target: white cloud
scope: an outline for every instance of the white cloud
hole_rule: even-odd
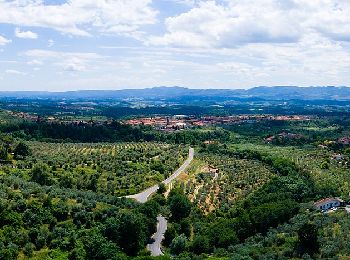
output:
[[[39,60],[35,59],[34,60],[28,61],[27,64],[30,65],[36,66],[41,65],[43,65],[43,62]]]
[[[65,3],[54,5],[48,5],[42,0],[15,0],[11,1],[5,0],[0,0],[0,23],[8,23],[23,26],[35,26],[49,28],[65,33],[74,35],[85,36],[91,35],[91,29],[95,29],[104,33],[111,33],[132,34],[137,32],[141,26],[155,23],[157,13],[150,5],[152,0],[134,0],[130,1],[122,0],[98,0],[69,0]]]
[[[103,58],[103,57],[95,53],[90,53],[68,52],[62,52],[43,50],[36,49],[30,50],[25,52],[23,55],[33,59],[29,61],[28,60],[28,64],[33,65],[41,65],[45,62],[49,65],[57,66],[63,71],[78,72],[87,71],[89,67],[91,67],[97,62]]]
[[[16,70],[9,69],[5,71],[5,73],[15,75],[26,75],[26,73],[22,72],[21,72],[17,70]]]
[[[53,45],[54,46],[55,43],[54,40],[50,39],[48,41],[48,46],[50,49]]]
[[[157,45],[163,45],[193,47],[203,47],[228,48],[243,44],[255,42],[297,42],[301,34],[301,29],[299,24],[293,19],[292,14],[277,8],[273,4],[274,0],[268,1],[256,1],[247,0],[243,1],[231,1],[225,4],[219,4],[214,1],[204,1],[199,4],[186,13],[173,17],[167,18],[165,23],[168,32],[164,35],[159,37],[151,37],[149,43]]]
[[[11,42],[11,40],[7,39],[4,37],[0,35],[0,46],[3,46]]]
[[[35,33],[31,31],[22,31],[18,28],[16,28],[15,31],[15,35],[17,38],[30,39],[37,39],[38,37],[39,36]]]
[[[86,63],[86,61],[78,58],[77,57],[73,57],[67,61],[64,62],[60,64],[62,67],[64,71],[76,72],[80,72],[85,71],[87,70]]]
[[[310,33],[317,33],[331,39],[335,40],[350,41],[350,1],[346,0],[261,0],[249,0],[239,1],[220,0],[216,1],[202,1],[195,5],[187,12],[166,19],[165,23],[167,32],[160,36],[150,36],[147,44],[181,47],[222,48],[235,48],[240,45],[252,43],[295,43]]]

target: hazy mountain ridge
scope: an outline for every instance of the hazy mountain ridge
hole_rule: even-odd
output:
[[[332,86],[322,87],[308,87],[286,86],[279,86],[269,87],[261,86],[248,89],[192,89],[181,87],[157,87],[141,89],[107,90],[84,90],[61,92],[31,91],[4,91],[0,92],[0,97],[5,98],[32,98],[65,99],[141,99],[145,100],[149,99],[153,100],[156,99],[175,100],[181,98],[217,98],[221,99],[240,98],[256,98],[268,100],[291,100],[295,99],[302,100],[350,100],[350,87],[336,87]]]

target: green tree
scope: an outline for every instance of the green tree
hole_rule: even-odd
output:
[[[164,183],[160,183],[157,191],[158,194],[164,194],[165,193],[167,189],[166,190],[166,185]]]
[[[6,160],[4,161],[8,160],[8,150],[3,145],[1,146],[0,147],[0,160]]]
[[[75,246],[69,254],[68,258],[70,259],[68,260],[82,260],[86,259],[86,252],[84,248],[83,243],[79,240],[78,240],[75,245]]]
[[[31,180],[38,183],[42,185],[50,185],[52,182],[48,167],[46,164],[38,163],[40,164],[36,164],[31,171]]]
[[[165,231],[163,243],[166,246],[170,246],[170,245],[172,241],[177,235],[176,229],[175,229],[174,225],[168,225],[167,230]]]
[[[174,238],[170,246],[170,249],[171,253],[177,255],[185,251],[187,246],[187,239],[185,235],[183,234],[180,235]]]
[[[196,236],[193,241],[191,247],[192,251],[196,254],[207,253],[209,252],[209,240],[206,236],[198,235],[200,236]]]
[[[23,250],[26,256],[31,257],[33,254],[35,248],[34,244],[30,243],[27,243],[24,247],[24,249]]]
[[[299,249],[300,255],[302,255],[306,253],[310,255],[312,255],[318,252],[319,251],[319,247],[317,229],[316,225],[312,223],[305,223],[299,228],[298,233],[299,243],[298,247]]]
[[[134,212],[128,211],[122,211],[114,218],[109,218],[106,222],[104,233],[107,238],[119,245],[122,250],[129,255],[136,255],[145,245],[148,238],[147,227],[147,222],[145,218],[142,214]]]
[[[170,199],[168,201],[168,202],[171,213],[171,218],[175,221],[177,222],[184,218],[188,217],[191,211],[191,203],[187,197],[183,194],[176,194],[168,198]]]
[[[15,158],[19,158],[23,157],[22,158],[27,156],[31,154],[31,153],[30,149],[28,145],[22,142],[18,143],[14,150],[14,151]]]

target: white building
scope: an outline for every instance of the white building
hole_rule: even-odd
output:
[[[343,202],[344,201],[338,198],[324,198],[326,199],[322,199],[314,203],[314,206],[318,209],[325,211],[330,210],[328,209],[339,207]]]

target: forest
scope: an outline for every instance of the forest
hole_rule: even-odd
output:
[[[114,120],[103,123],[52,123],[45,121],[31,121],[14,117],[2,110],[0,118],[0,259],[233,259],[337,259],[350,256],[350,217],[348,210],[350,187],[350,147],[347,141],[350,134],[350,122],[348,116],[339,113],[310,116],[310,120],[288,121],[241,122],[236,124],[195,127],[169,132],[163,132],[148,126],[129,126]],[[151,256],[146,245],[153,243],[152,236],[157,230],[157,219],[160,215],[166,218],[167,226],[162,243],[163,256]],[[327,198],[340,198],[343,202],[341,207],[325,212],[315,208],[314,202]],[[195,150],[194,159],[172,184],[161,184],[186,161],[190,146]],[[158,183],[160,188],[143,204],[124,196],[136,194]]]

